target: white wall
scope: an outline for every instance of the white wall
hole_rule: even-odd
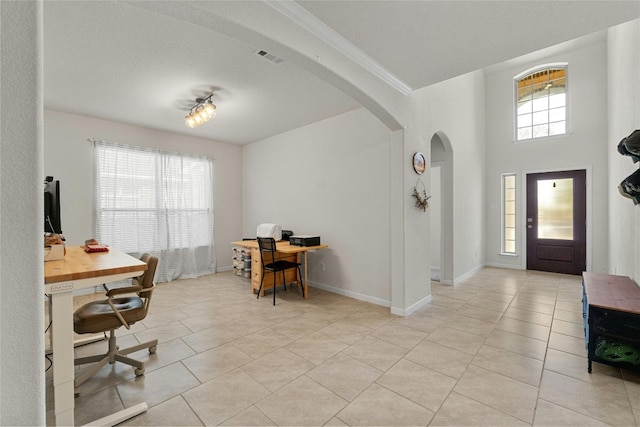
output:
[[[415,113],[415,121],[403,143],[401,164],[395,162],[391,142],[394,134],[364,108],[246,146],[243,151],[244,201],[243,237],[253,237],[258,223],[273,222],[300,234],[319,234],[330,248],[309,255],[309,273],[312,284],[340,293],[384,305],[390,305],[391,292],[390,283],[391,266],[390,205],[394,198],[403,204],[404,232],[413,238],[406,239],[402,249],[404,253],[403,295],[398,297],[397,311],[402,312],[424,301],[430,294],[430,211],[423,212],[415,208],[411,192],[418,178],[411,168],[411,156],[416,151],[422,151],[429,157],[431,135],[443,131],[453,146],[454,218],[453,253],[455,278],[461,278],[483,266],[484,254],[484,76],[482,72],[474,72],[414,93],[411,100]],[[404,170],[402,195],[391,195],[389,189],[392,170]],[[430,195],[430,175],[421,175]]]
[[[390,302],[389,161],[389,146],[391,133],[381,122],[365,109],[360,109],[245,146],[243,150],[244,203],[243,237],[254,237],[259,223],[277,223],[297,234],[317,234],[330,248],[308,254],[308,271],[310,283],[336,292],[388,306]],[[325,271],[321,270],[321,261],[325,266]]]
[[[413,167],[413,157],[416,152],[422,152],[425,156],[426,164],[430,164],[429,155],[429,142],[420,131],[420,115],[409,118],[402,136],[402,150],[398,150],[394,142],[394,155],[402,153],[399,159],[390,158],[390,164],[393,171],[402,173],[402,186],[392,180],[392,187],[395,198],[391,203],[401,205],[402,212],[398,211],[398,215],[401,215],[403,235],[402,242],[402,255],[392,252],[392,257],[401,258],[403,281],[394,281],[392,286],[397,294],[393,295],[392,314],[407,315],[429,302],[431,297],[430,274],[430,212],[415,207],[415,200],[412,195],[416,186],[420,187],[418,179],[424,184],[428,195],[430,187],[430,174],[417,175]],[[401,218],[394,216],[391,221],[395,221]]]
[[[608,214],[606,201],[609,191],[615,191],[608,184],[608,169],[606,160],[611,152],[607,144],[607,56],[606,43],[602,41],[591,45],[551,55],[539,60],[502,68],[486,76],[487,204],[486,246],[487,264],[517,268],[526,268],[526,261],[521,250],[523,241],[521,232],[523,225],[522,203],[524,195],[522,178],[526,172],[556,170],[587,169],[587,205],[588,213],[587,250],[592,249],[592,256],[587,255],[587,270],[605,272],[608,266],[607,230]],[[532,67],[553,62],[568,62],[568,98],[569,134],[537,141],[513,143],[513,77]],[[517,173],[517,239],[518,257],[501,256],[501,173]]]
[[[447,183],[444,175],[442,179],[443,189],[453,188],[453,236],[442,235],[442,239],[452,239],[450,243],[444,242],[445,249],[452,245],[452,259],[444,262],[453,262],[453,277],[446,280],[458,281],[484,266],[484,219],[485,191],[484,187],[485,173],[484,165],[485,151],[485,97],[484,76],[482,71],[476,71],[429,87],[412,94],[416,103],[416,114],[423,118],[421,132],[430,139],[437,132],[444,134],[451,144],[453,163],[452,183]],[[449,256],[446,249],[443,257]]]
[[[230,242],[239,238],[242,230],[242,148],[238,146],[114,122],[92,118],[51,110],[45,110],[44,123],[44,174],[53,176],[61,182],[61,204],[62,228],[68,245],[77,245],[94,236],[93,147],[88,138],[125,143],[132,145],[160,148],[164,150],[210,156],[215,157],[215,234],[217,269],[219,271],[232,268]]]
[[[430,219],[430,239],[431,279],[439,281],[440,279],[441,264],[442,212],[441,184],[442,174],[442,165],[438,163],[434,165],[432,162],[430,174],[431,184],[431,198],[429,199]]]
[[[611,28],[608,33],[608,103],[609,131],[608,135],[609,167],[609,177],[608,181],[609,195],[608,202],[610,219],[608,228],[609,236],[609,273],[631,276],[636,282],[640,282],[640,205],[635,206],[632,201],[618,194],[617,187],[623,179],[635,171],[638,167],[629,157],[618,155],[617,144],[635,129],[640,129],[640,21],[639,19]]]
[[[44,345],[43,280],[42,185],[42,3],[34,1],[0,2],[0,121],[0,425],[45,425]]]

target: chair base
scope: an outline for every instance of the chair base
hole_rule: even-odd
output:
[[[134,367],[136,376],[140,376],[144,374],[144,362],[128,357],[125,355],[147,348],[149,349],[149,353],[152,354],[156,352],[158,343],[157,339],[123,349],[119,349],[116,342],[115,331],[111,329],[108,344],[108,351],[103,354],[79,358],[74,359],[74,366],[91,363],[95,363],[95,365],[88,369],[75,379],[74,384],[74,391],[76,396],[78,396],[81,385],[108,363],[111,364],[118,362],[124,363]]]

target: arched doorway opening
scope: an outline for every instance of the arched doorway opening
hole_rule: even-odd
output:
[[[431,235],[432,239],[431,254],[431,271],[432,280],[437,280],[444,284],[453,284],[453,171],[453,152],[448,136],[439,130],[431,137],[431,192],[432,196],[431,203],[432,210],[431,221]]]

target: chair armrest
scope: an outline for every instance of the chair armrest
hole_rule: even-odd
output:
[[[123,325],[126,329],[130,329],[130,326],[116,307],[113,302],[113,297],[119,295],[125,294],[136,293],[144,288],[140,285],[130,286],[119,288],[115,288],[108,290],[106,294],[108,298],[107,302]]]
[[[111,297],[113,296],[131,293],[136,293],[142,290],[144,288],[140,285],[135,285],[137,286],[130,286],[118,288],[113,288],[108,290],[106,294],[107,297]]]
[[[141,289],[141,290],[138,291],[138,295],[142,297],[144,295],[148,293],[150,293],[155,289],[156,285],[155,283],[152,283],[150,287],[146,288],[142,288],[140,285]]]

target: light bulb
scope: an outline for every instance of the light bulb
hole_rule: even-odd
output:
[[[210,117],[207,112],[203,106],[199,106],[197,109],[197,114],[202,118],[203,122],[207,122],[210,118]]]
[[[202,108],[203,108],[204,115],[205,114],[206,114],[208,118],[209,121],[213,116],[211,109],[207,107],[207,104],[204,104]]]
[[[211,120],[216,115],[217,109],[216,105],[212,103],[210,98],[205,101],[199,99],[195,100],[201,102],[191,109],[189,114],[185,118],[185,125],[191,128],[197,127]]]
[[[210,118],[213,118],[215,116],[216,112],[216,106],[209,100],[204,104],[204,108]]]

